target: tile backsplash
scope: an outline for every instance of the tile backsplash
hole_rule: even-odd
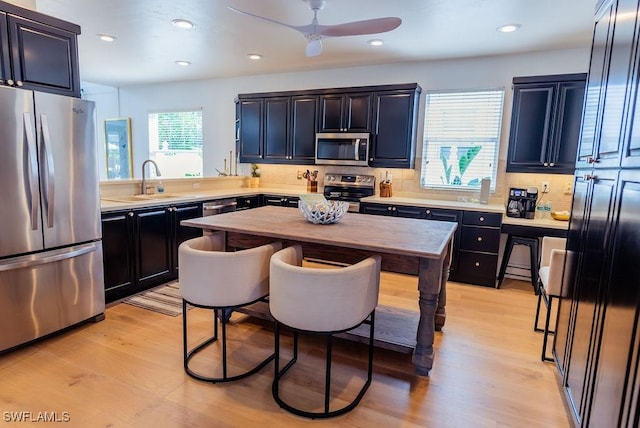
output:
[[[377,181],[384,177],[387,171],[392,175],[394,196],[402,196],[428,199],[457,200],[465,198],[470,201],[479,199],[479,191],[457,191],[420,188],[420,171],[421,159],[416,159],[416,169],[395,169],[314,165],[310,166],[298,165],[282,165],[260,164],[261,178],[261,186],[299,186],[302,193],[306,188],[306,181],[298,178],[298,171],[319,170],[319,183],[322,187],[325,172],[348,174],[363,174],[375,176]],[[573,175],[518,173],[505,173],[506,166],[504,161],[500,161],[495,191],[491,194],[490,203],[506,205],[508,191],[509,187],[537,187],[541,193],[543,182],[549,182],[549,193],[540,196],[543,200],[552,202],[553,210],[570,210],[573,188]],[[375,194],[379,194],[378,187]],[[567,185],[570,189],[567,194]]]

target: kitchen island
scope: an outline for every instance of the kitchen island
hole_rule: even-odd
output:
[[[382,269],[410,274],[418,276],[419,303],[420,313],[412,362],[420,375],[427,375],[433,366],[434,354],[433,350],[434,332],[441,329],[445,322],[446,287],[453,239],[457,224],[450,222],[372,216],[347,213],[340,222],[329,225],[318,225],[307,222],[297,210],[268,206],[255,209],[182,221],[181,225],[226,232],[227,247],[249,248],[279,239],[285,245],[301,244],[305,255],[324,260],[349,263],[354,263],[373,254],[379,254],[382,258]]]

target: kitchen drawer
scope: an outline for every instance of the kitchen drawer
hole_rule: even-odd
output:
[[[495,287],[498,258],[499,255],[460,250],[458,260],[458,271],[455,277],[455,281],[471,283],[472,284]]]
[[[501,229],[471,226],[463,226],[462,230],[460,247],[462,250],[466,250],[490,253],[497,254],[499,250]]]
[[[470,225],[490,227],[501,227],[502,214],[496,213],[491,213],[472,211],[464,211],[463,220],[463,225]]]

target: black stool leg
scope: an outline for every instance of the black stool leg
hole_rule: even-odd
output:
[[[511,235],[508,235],[507,242],[506,240],[505,250],[502,261],[498,277],[498,282],[496,288],[500,288],[504,278],[508,263],[510,257],[513,249],[513,239]]]
[[[537,285],[538,281],[537,275],[538,271],[538,239],[536,238],[531,241],[530,250],[531,279],[531,283],[535,293],[539,293]]]

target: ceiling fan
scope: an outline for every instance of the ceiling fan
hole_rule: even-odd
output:
[[[305,0],[314,14],[312,23],[308,25],[298,26],[291,25],[269,18],[257,15],[228,6],[229,9],[235,12],[296,30],[303,34],[307,41],[306,52],[306,57],[311,57],[320,55],[322,51],[322,38],[329,37],[375,34],[391,31],[398,27],[403,21],[397,17],[387,17],[346,23],[334,25],[319,25],[317,17],[318,11],[322,10],[325,5],[325,0]]]

